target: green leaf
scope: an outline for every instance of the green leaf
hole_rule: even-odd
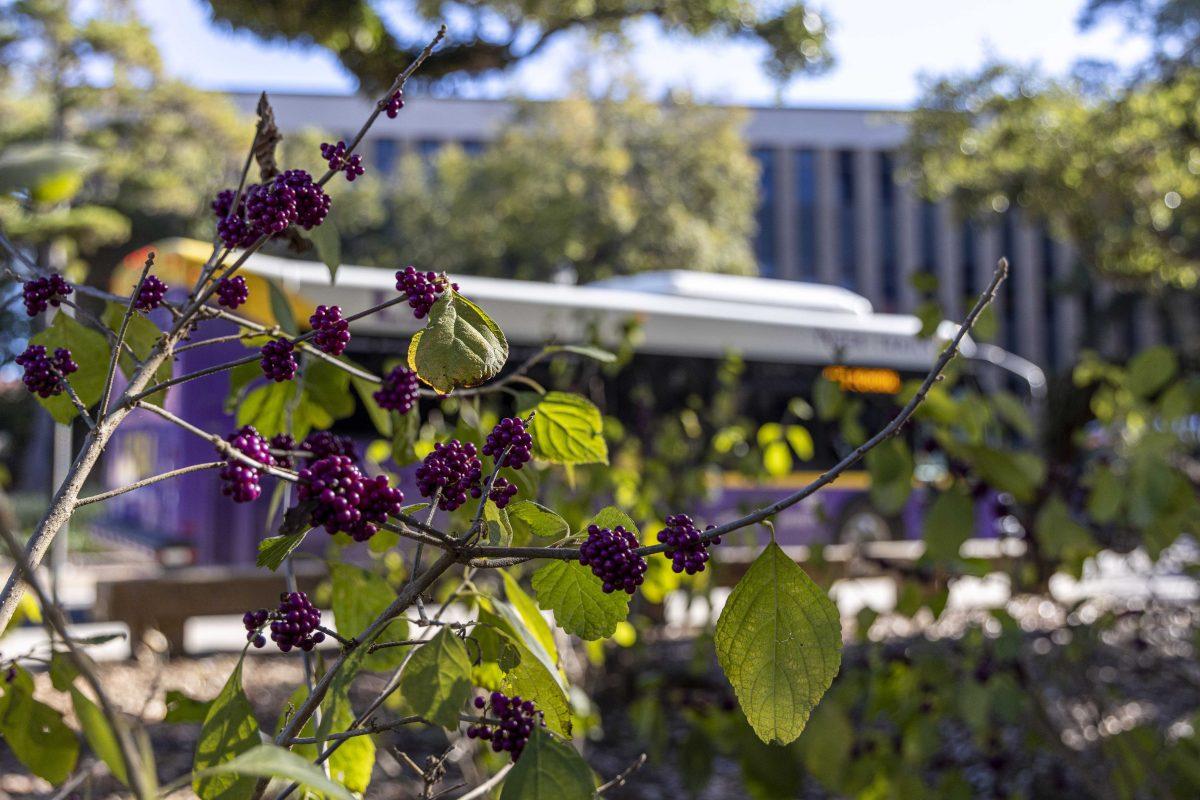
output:
[[[1100,548],[1085,528],[1074,520],[1066,504],[1056,496],[1046,501],[1039,512],[1035,521],[1035,536],[1043,553],[1050,558],[1068,561],[1079,561],[1093,554]]]
[[[269,438],[283,432],[288,428],[287,419],[287,410],[298,390],[298,384],[294,380],[283,382],[270,382],[254,389],[248,393],[237,410],[236,421],[237,426],[252,425],[262,435]]]
[[[286,294],[276,281],[272,279],[265,279],[269,290],[270,307],[275,320],[281,330],[290,336],[295,336],[299,331],[292,309],[291,304]]]
[[[570,534],[570,528],[566,520],[555,512],[533,501],[522,500],[509,504],[505,509],[516,540],[527,541],[531,537],[556,540]]]
[[[498,508],[492,500],[485,500],[483,517],[486,530],[485,543],[490,546],[511,546],[513,538],[513,530],[509,522],[506,510]]]
[[[137,365],[136,361],[143,360],[149,357],[162,337],[162,332],[152,320],[141,314],[136,313],[131,316],[126,329],[125,340],[133,354],[123,348],[118,363],[123,373],[128,377],[132,375]],[[115,333],[119,331],[126,310],[124,306],[109,301],[105,306],[102,318],[102,322]],[[167,358],[156,370],[154,381],[161,382],[171,379],[173,372],[173,360]],[[161,406],[165,399],[166,389],[147,398],[151,402]]]
[[[462,640],[447,628],[443,628],[428,643],[417,647],[401,677],[400,690],[408,706],[414,713],[448,729],[458,728],[459,717],[472,693],[471,662]]]
[[[1095,522],[1106,524],[1113,521],[1117,516],[1121,508],[1125,487],[1110,466],[1103,465],[1096,468],[1091,481],[1091,489],[1088,502],[1088,513]]]
[[[591,769],[571,746],[554,738],[551,734],[536,727],[520,757],[505,780],[500,800],[591,800],[595,795],[596,787]]]
[[[829,422],[839,418],[845,405],[845,396],[838,384],[823,377],[819,377],[813,382],[812,398],[814,407],[817,413],[818,419],[824,422]]]
[[[965,449],[965,453],[975,470],[984,481],[997,489],[1011,493],[1018,502],[1027,503],[1033,500],[1036,491],[1045,478],[1045,464],[1038,456],[1025,452],[1018,453],[994,449],[986,446],[973,446]]]
[[[84,177],[99,164],[99,155],[97,151],[64,142],[45,142],[30,144],[8,144],[0,155],[0,194],[26,190],[36,203],[54,204],[71,199],[82,185]]]
[[[613,529],[620,525],[640,540],[640,531],[632,519],[622,510],[614,506],[608,506],[597,513],[584,527],[585,529],[593,524],[603,528]]]
[[[378,390],[379,386],[361,377],[350,376],[350,381],[359,397],[363,407],[367,412],[378,434],[385,438],[391,438],[393,429],[392,421],[388,411],[380,407],[374,396],[374,392]],[[409,414],[415,419],[416,415],[415,410]]]
[[[409,364],[422,380],[440,393],[449,394],[454,388],[476,386],[495,376],[503,367],[509,355],[508,343],[499,327],[479,308],[456,292],[452,291],[444,294],[430,310],[428,326],[411,340],[409,352]]]
[[[110,358],[110,351],[104,335],[83,325],[60,310],[55,316],[50,326],[29,339],[31,343],[45,346],[48,354],[52,355],[55,349],[65,347],[71,351],[73,361],[78,365],[78,370],[66,378],[84,405],[89,408],[96,404],[102,392]],[[68,425],[79,413],[65,391],[58,395],[47,398],[36,397],[37,401],[47,409],[56,422]]]
[[[867,453],[865,461],[871,476],[870,497],[872,504],[884,515],[893,515],[902,511],[912,491],[913,472],[914,466],[912,457],[906,444],[899,437],[886,440]]]
[[[829,598],[773,541],[764,549],[732,591],[718,620],[714,640],[720,665],[733,686],[742,709],[758,737],[765,742],[789,743],[800,735],[812,711],[831,684],[838,671],[841,658],[841,628],[837,608]]]
[[[34,687],[32,679],[23,669],[19,669],[12,681],[2,686],[4,694],[0,701],[0,734],[16,758],[34,774],[54,784],[62,783],[73,772],[78,756],[79,745],[75,734],[64,722],[60,713],[51,707],[33,698]]]
[[[193,698],[178,690],[168,690],[165,695],[166,712],[163,721],[167,723],[203,723],[209,712],[213,701],[204,701]]]
[[[49,674],[52,685],[58,691],[65,692],[70,689],[75,679],[79,674],[79,670],[69,654],[61,651],[52,652],[49,668]]]
[[[547,726],[553,731],[569,738],[572,728],[571,709],[565,692],[556,675],[551,673],[542,661],[521,644],[513,645],[520,662],[507,670],[504,683],[505,693],[532,700],[543,713]]]
[[[331,210],[320,225],[306,232],[306,237],[314,244],[318,257],[328,267],[331,283],[335,280],[342,256],[341,247],[341,238]]]
[[[77,689],[71,686],[70,691],[75,714],[80,723],[84,736],[93,751],[110,769],[114,777],[124,784],[129,785],[128,776],[122,756],[116,732],[99,707]]]
[[[1178,362],[1174,351],[1166,345],[1160,345],[1143,350],[1128,362],[1126,387],[1138,397],[1151,397],[1173,379],[1178,369]]]
[[[553,345],[545,348],[547,352],[567,352],[586,357],[602,363],[614,363],[617,359],[617,355],[598,347],[578,345]]]
[[[1019,399],[1007,392],[1000,391],[991,394],[990,398],[998,415],[1021,436],[1030,439],[1036,435],[1036,427],[1028,411]]]
[[[549,666],[557,665],[559,660],[552,629],[535,602],[520,586],[517,581],[506,570],[500,570],[504,584],[506,597],[518,614],[526,631],[530,632],[547,654]],[[508,610],[502,607],[501,611]]]
[[[353,634],[363,630],[390,605],[395,598],[395,592],[385,579],[376,574],[350,564],[334,563],[331,567],[332,593],[332,607],[339,629]],[[382,671],[396,668],[405,656],[405,648],[393,647],[379,650],[364,658],[364,667],[369,670]],[[408,639],[408,620],[398,619],[390,623],[379,638],[383,641]]]
[[[267,537],[259,543],[256,561],[257,566],[276,570],[283,562],[304,540],[307,534],[307,530],[297,533]],[[308,527],[306,522],[304,528]]]
[[[599,409],[587,399],[577,394],[553,391],[539,398],[534,408],[536,412],[531,425],[534,456],[554,463],[565,464],[608,463],[607,446],[602,434],[602,419]]]
[[[344,787],[327,778],[320,768],[310,763],[297,754],[271,744],[260,744],[221,764],[206,768],[197,774],[196,783],[219,781],[232,782],[237,785],[248,785],[252,790],[257,778],[269,778],[298,783],[302,786],[327,797],[339,800],[355,800],[354,796]]]
[[[532,582],[539,606],[554,613],[556,623],[566,631],[586,640],[604,639],[612,635],[618,623],[628,617],[630,596],[624,592],[605,593],[602,586],[589,569],[574,561],[551,560],[533,574]]]
[[[260,746],[262,739],[258,724],[253,714],[253,709],[242,688],[244,652],[221,691],[212,703],[202,726],[193,764],[194,774],[192,784],[193,789],[202,800],[240,800],[252,794],[255,781],[248,778],[239,778],[237,771],[215,771],[235,758]]]
[[[974,529],[975,507],[970,496],[962,486],[957,485],[938,495],[925,516],[924,527],[925,555],[935,560],[954,560],[958,558],[961,546],[971,535]]]
[[[328,760],[330,775],[352,792],[365,793],[370,783],[376,757],[376,747],[372,736],[358,736],[344,741],[333,753]],[[327,735],[331,732],[349,730],[352,726],[356,716],[350,703],[347,687],[339,687],[338,691],[331,692],[327,710],[322,717],[322,735]]]
[[[408,465],[418,460],[418,456],[415,450],[415,445],[420,433],[420,422],[417,415],[414,411],[403,415],[396,412],[390,413],[391,425],[391,453],[393,461],[400,466]]]

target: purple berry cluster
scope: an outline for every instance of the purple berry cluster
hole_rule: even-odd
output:
[[[153,275],[147,275],[144,279],[133,304],[135,309],[145,312],[153,311],[162,303],[168,290],[167,285],[157,277]]]
[[[445,291],[448,286],[455,290],[459,289],[457,284],[450,284],[447,278],[431,271],[419,272],[411,265],[396,273],[396,289],[406,295],[408,304],[413,309],[415,318],[419,319],[424,318],[437,300]]]
[[[319,305],[311,316],[309,321],[314,331],[313,343],[320,350],[334,356],[341,355],[349,344],[351,337],[349,329],[349,324],[342,316],[340,307],[336,305],[329,306]]]
[[[308,230],[323,222],[331,206],[331,199],[306,170],[288,170],[278,175],[267,184],[252,184],[239,196],[236,209],[233,205],[235,191],[227,189],[218,193],[211,206],[218,219],[217,232],[227,247],[248,247],[262,236],[271,236],[281,233],[294,223]]]
[[[290,469],[294,467],[293,456],[286,454],[297,450],[298,446],[294,437],[286,433],[280,433],[271,438],[269,443],[271,451],[281,451],[279,454],[273,453],[273,457],[278,465]]]
[[[16,357],[15,363],[24,368],[23,381],[28,391],[44,398],[60,395],[64,390],[63,383],[65,376],[77,371],[78,366],[73,360],[68,348],[57,348],[52,356],[48,356],[44,345],[29,345],[23,353]]]
[[[321,622],[320,611],[313,605],[304,592],[284,593],[280,594],[280,605],[273,611],[262,609],[246,613],[242,619],[247,632],[247,640],[257,648],[265,646],[266,640],[260,631],[270,621],[271,638],[284,654],[296,647],[307,652],[325,639],[325,634],[317,629]]]
[[[260,364],[264,374],[268,379],[277,382],[291,381],[297,373],[298,365],[294,352],[295,346],[291,341],[284,339],[270,341],[261,347],[260,354]]]
[[[347,456],[333,455],[318,460],[299,472],[299,497],[301,501],[316,501],[310,517],[313,527],[322,526],[331,536],[343,530],[357,541],[365,541],[371,538],[388,517],[399,512],[404,499],[402,491],[390,486],[386,477],[366,478]]]
[[[545,726],[543,716],[531,700],[524,700],[519,696],[509,697],[498,691],[492,692],[488,700],[478,696],[474,701],[475,707],[482,711],[490,707],[491,712],[499,721],[495,724],[481,723],[467,727],[467,737],[490,741],[493,752],[509,752],[513,762],[518,760],[536,725]]]
[[[518,417],[509,417],[501,420],[489,434],[482,449],[483,455],[489,455],[496,459],[503,457],[503,462],[500,466],[519,470],[532,459],[532,437],[526,430],[524,421]],[[505,450],[510,447],[512,448],[505,457]]]
[[[373,393],[373,397],[381,408],[405,414],[409,412],[417,403],[419,395],[419,383],[417,375],[414,371],[402,366],[397,366],[384,377],[380,389]]]
[[[672,559],[672,570],[677,573],[685,572],[692,575],[703,571],[710,556],[708,549],[709,544],[720,545],[720,537],[715,538],[706,543],[701,537],[701,533],[687,514],[677,514],[666,518],[666,527],[658,533],[657,540],[667,546],[665,555]]]
[[[447,442],[436,444],[434,451],[427,455],[415,474],[418,488],[422,496],[432,499],[440,488],[441,494],[438,500],[438,508],[450,512],[466,503],[468,495],[481,478],[482,466],[474,444],[451,440]]]
[[[236,309],[248,300],[248,289],[245,279],[241,276],[220,278],[215,289],[218,297],[218,304],[232,310]]]
[[[494,481],[488,496],[495,504],[497,508],[502,509],[506,506],[518,492],[518,487],[503,477],[497,476]],[[478,483],[471,488],[471,496],[477,499],[482,496],[482,485]]]
[[[391,119],[396,118],[399,112],[405,105],[402,88],[393,93],[388,99],[384,108],[386,115]]]
[[[218,474],[223,482],[222,493],[238,503],[253,502],[263,493],[260,481],[264,471],[229,456]],[[225,439],[232,447],[259,463],[271,466],[276,464],[266,439],[260,435],[254,427],[246,425]]]
[[[636,536],[620,525],[610,530],[593,524],[587,528],[588,536],[580,548],[580,564],[591,567],[593,574],[603,582],[603,591],[608,594],[620,589],[632,595],[637,587],[642,584],[647,567],[645,559],[637,553],[638,543]]]
[[[363,175],[365,170],[362,165],[362,156],[356,153],[347,155],[346,143],[340,139],[336,144],[322,143],[320,147],[322,156],[327,162],[330,170],[344,172],[347,182],[352,182],[359,176]]]
[[[336,435],[329,431],[312,431],[298,448],[312,454],[308,460],[313,461],[332,455],[346,456],[356,464],[360,459],[353,441],[349,437]]]
[[[31,279],[23,284],[23,299],[27,315],[32,317],[46,310],[48,306],[59,307],[62,298],[74,292],[72,287],[59,273],[54,273],[48,276]]]

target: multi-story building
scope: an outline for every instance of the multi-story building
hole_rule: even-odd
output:
[[[938,298],[949,318],[961,314],[968,299],[984,288],[1000,255],[1007,256],[1013,270],[995,305],[999,344],[1049,369],[1068,364],[1080,345],[1084,318],[1108,290],[1068,293],[1061,291],[1075,268],[1072,250],[1014,207],[978,220],[960,220],[949,203],[923,201],[899,178],[899,152],[907,134],[903,112],[895,110],[816,108],[751,108],[743,134],[761,168],[756,251],[761,276],[841,285],[865,296],[881,311],[912,312],[922,300],[909,279],[916,272],[931,272],[938,278]],[[411,98],[404,114],[368,132],[362,150],[375,170],[393,170],[402,153],[414,151],[429,156],[451,141],[470,151],[484,147],[512,112],[509,102],[417,97]],[[368,100],[352,96],[273,94],[271,100],[282,129],[313,127],[350,139],[369,110]],[[1121,323],[1109,326],[1107,347],[1119,352],[1136,349],[1160,338],[1153,314],[1141,313],[1135,300]],[[234,94],[235,103],[252,113],[258,95]]]

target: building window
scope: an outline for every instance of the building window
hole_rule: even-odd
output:
[[[479,140],[464,140],[459,143],[466,154],[473,157],[482,154],[486,146],[484,141]]]
[[[894,311],[898,306],[900,291],[900,277],[898,273],[898,260],[896,248],[895,177],[894,155],[881,151],[878,155],[879,186],[878,191],[878,215],[880,258],[882,274],[882,294],[886,311]]]
[[[445,143],[441,140],[431,139],[423,139],[418,141],[417,146],[417,151],[421,158],[427,165],[431,164]]]
[[[973,304],[979,291],[976,278],[977,272],[976,264],[977,260],[977,226],[974,220],[968,219],[963,222],[961,241],[962,248],[961,261],[961,269],[963,293],[969,304]]]
[[[381,174],[390,174],[396,166],[399,150],[399,142],[393,139],[376,139],[375,144],[374,167]]]
[[[797,150],[794,155],[794,180],[797,220],[798,256],[799,277],[803,280],[815,280],[817,273],[817,235],[818,237],[816,154],[814,150]]]
[[[922,200],[920,214],[920,245],[918,271],[937,275],[937,239],[938,229],[937,208],[936,204],[928,200]]]
[[[1060,346],[1058,329],[1059,315],[1059,301],[1057,287],[1057,250],[1055,241],[1043,230],[1041,237],[1041,256],[1043,297],[1042,295],[1043,311],[1044,339],[1043,345],[1047,366],[1055,369],[1060,363]]]
[[[758,262],[759,274],[764,277],[773,277],[777,270],[777,244],[775,223],[777,202],[775,171],[776,158],[773,149],[754,149],[753,156],[758,162],[760,168],[759,189],[759,203],[756,213],[757,231],[755,241],[755,254]]]
[[[839,220],[840,284],[846,288],[857,289],[857,247],[855,201],[855,151],[838,151],[837,179]]]

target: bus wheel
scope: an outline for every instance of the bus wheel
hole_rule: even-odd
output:
[[[878,541],[888,541],[898,538],[899,521],[890,519],[882,514],[871,505],[866,497],[850,502],[837,518],[834,525],[835,536],[834,541],[840,544],[859,544]]]

